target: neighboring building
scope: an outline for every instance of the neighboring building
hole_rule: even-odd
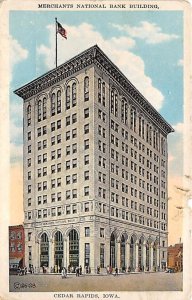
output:
[[[104,267],[109,265],[113,267],[149,270],[159,267],[164,268],[167,261],[167,221],[168,217],[167,186],[167,163],[168,159],[167,142],[167,136],[173,129],[109,59],[98,46],[93,46],[60,66],[36,79],[15,91],[24,101],[23,115],[24,119],[24,207],[25,217],[24,224],[26,240],[25,258],[27,266],[31,264],[38,268],[45,266],[50,270],[57,266],[89,266],[94,272],[97,266]]]
[[[9,226],[9,268],[12,269],[17,269],[19,265],[19,267],[23,268],[25,264],[24,256],[25,254],[25,246],[24,229],[23,225],[16,225],[14,226]]]
[[[172,245],[168,247],[168,260],[167,264],[169,268],[173,268],[177,271],[183,271],[183,243],[179,243],[172,246]]]

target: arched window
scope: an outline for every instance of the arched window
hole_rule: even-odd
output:
[[[149,259],[150,254],[149,247],[149,242],[147,242],[146,245],[146,270],[149,271],[150,265],[149,266],[150,257]]]
[[[40,248],[40,265],[41,267],[45,266],[43,267],[48,267],[49,265],[49,242],[48,237],[46,233],[44,233],[41,235]]]
[[[70,231],[69,236],[69,262],[70,266],[75,266],[73,267],[79,266],[79,239],[77,231],[73,229],[73,230]]]
[[[31,105],[29,104],[27,108],[27,125],[30,126],[31,124]]]
[[[98,102],[101,103],[101,80],[99,77],[98,82]]]
[[[103,82],[102,85],[102,103],[104,107],[105,105],[105,82]]]
[[[121,120],[124,124],[125,122],[125,106],[124,99],[122,99],[121,104]]]
[[[142,119],[142,137],[144,140],[145,136],[145,129],[144,124],[145,126],[144,121],[144,119]]]
[[[68,85],[66,89],[66,110],[70,108],[70,86]]]
[[[149,144],[152,145],[152,127],[150,125],[149,130]]]
[[[110,243],[110,265],[113,269],[116,265],[116,256],[115,245],[116,247],[115,237],[113,233],[111,234]]]
[[[61,92],[59,89],[57,92],[57,113],[60,113],[61,111]]]
[[[130,246],[130,266],[131,270],[134,270],[134,241],[133,237],[131,237]]]
[[[111,94],[111,113],[114,114],[114,92],[112,89]]]
[[[125,124],[129,123],[128,122],[128,105],[126,101],[125,102]]]
[[[46,101],[47,103],[45,96],[43,99],[43,120],[45,120],[47,116],[46,115]]]
[[[55,114],[55,105],[56,107],[55,98],[55,93],[52,93],[51,98],[51,116],[54,116]]]
[[[125,238],[123,234],[121,238],[120,251],[120,261],[122,270],[125,270],[126,265],[125,256]]]
[[[42,106],[41,108],[42,104],[41,100],[39,100],[38,103],[38,122],[41,121],[42,115],[42,110],[41,112]]]
[[[76,85],[75,81],[72,85],[72,107],[76,106],[77,102],[77,94],[76,89]]]
[[[55,234],[54,239],[54,261],[55,259],[54,265],[58,266],[60,270],[64,266],[62,265],[63,263],[63,240],[62,233],[59,231],[58,230]]]
[[[142,119],[140,115],[139,117],[139,134],[140,138],[142,134]]]
[[[136,112],[135,108],[131,108],[131,121],[130,126],[133,131],[136,131]]]
[[[143,269],[142,262],[143,264],[142,259],[142,242],[140,238],[138,248],[138,261],[139,271],[143,270]]]
[[[88,101],[89,99],[89,77],[85,77],[84,82],[84,101]]]
[[[118,98],[116,93],[115,95],[115,115],[117,118],[118,114]]]

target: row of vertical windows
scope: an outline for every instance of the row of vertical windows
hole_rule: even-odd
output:
[[[77,86],[76,82],[73,82],[72,85],[68,85],[66,88],[65,101],[65,108],[68,109],[77,105]],[[53,116],[59,113],[61,113],[61,90],[56,91],[58,92],[53,92],[51,96],[51,100],[50,111],[51,109],[50,115]],[[47,117],[47,100],[45,96],[42,100],[38,100],[37,105],[37,121],[39,122],[46,119]],[[89,99],[89,77],[85,77],[84,82],[84,101],[88,101]],[[27,107],[27,125],[30,126],[31,124],[31,105],[30,103]]]

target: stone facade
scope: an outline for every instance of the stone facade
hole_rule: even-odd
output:
[[[98,46],[94,46],[67,62],[15,91],[24,101],[23,111],[24,121],[24,200],[26,249],[25,256],[27,265],[33,264],[37,269],[45,265],[48,271],[58,271],[62,266],[73,267],[80,265],[95,272],[98,267],[116,266],[120,269],[143,270],[152,270],[165,267],[167,259],[167,214],[168,210],[167,193],[167,135],[174,130],[128,80],[101,50]]]
[[[25,244],[24,229],[23,225],[15,225],[13,226],[9,226],[9,268],[12,269],[16,269],[19,267],[23,268],[25,265]]]

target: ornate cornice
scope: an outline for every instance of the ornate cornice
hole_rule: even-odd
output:
[[[174,131],[173,129],[166,121],[154,108],[147,100],[134,86],[117,67],[105,54],[97,45],[95,45],[69,60],[63,64],[41,76],[13,92],[25,100],[31,97],[55,84],[81,70],[93,64],[97,65],[104,72],[123,89],[126,95],[132,100],[134,104],[140,106],[142,109],[153,122],[155,122],[160,129],[167,134]]]

